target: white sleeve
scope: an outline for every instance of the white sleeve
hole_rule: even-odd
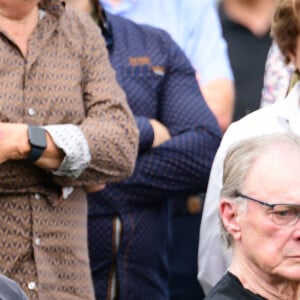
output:
[[[78,126],[70,124],[63,124],[61,125],[49,125],[44,127],[52,138],[56,146],[64,151],[65,157],[58,170],[53,171],[53,174],[60,176],[78,177],[82,172],[90,164],[91,156],[88,143],[81,130]]]
[[[200,228],[199,244],[198,253],[198,279],[205,293],[206,294],[221,278],[228,269],[231,258],[231,250],[227,249],[220,235],[219,201],[220,197],[220,192],[222,187],[223,167],[223,163],[226,152],[228,148],[224,139],[225,135],[222,140],[222,142],[217,152],[211,169],[208,187],[207,189],[202,217]]]

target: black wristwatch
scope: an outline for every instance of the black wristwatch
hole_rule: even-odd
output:
[[[45,129],[42,128],[38,126],[29,125],[28,128],[28,134],[29,142],[31,146],[31,150],[27,159],[28,161],[33,162],[34,162],[39,159],[42,155],[47,146]]]

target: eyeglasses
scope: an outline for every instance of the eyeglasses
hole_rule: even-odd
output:
[[[288,226],[295,225],[298,221],[300,217],[300,204],[282,204],[284,203],[276,204],[270,204],[256,199],[238,192],[237,191],[236,196],[239,197],[253,201],[262,205],[269,207],[271,210],[272,217],[272,221],[277,225],[284,226]]]

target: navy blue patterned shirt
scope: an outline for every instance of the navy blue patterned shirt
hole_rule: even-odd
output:
[[[216,120],[204,101],[195,78],[195,72],[183,52],[166,32],[147,26],[141,26],[117,16],[108,15],[110,32],[104,34],[108,44],[110,60],[116,72],[118,81],[125,91],[130,106],[134,114],[140,132],[139,153],[133,175],[127,180],[117,183],[107,185],[103,191],[89,194],[89,248],[92,272],[97,299],[106,299],[114,271],[116,271],[117,277],[119,299],[168,299],[168,267],[167,256],[169,237],[169,212],[168,199],[175,196],[185,196],[205,191],[212,162],[221,138],[221,133]],[[148,119],[156,119],[167,127],[171,135],[171,139],[157,147],[153,148],[153,130]],[[116,217],[121,220],[121,231],[119,248],[115,247],[116,235]]]

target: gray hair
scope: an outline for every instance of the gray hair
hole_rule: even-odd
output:
[[[292,133],[274,133],[272,134],[268,134],[245,139],[232,145],[225,156],[223,168],[223,186],[221,190],[221,198],[225,198],[233,202],[238,206],[239,212],[241,212],[246,209],[247,202],[236,195],[237,193],[242,191],[244,181],[251,168],[254,167],[256,160],[272,149],[282,147],[292,149],[292,148],[300,153],[300,137]],[[221,220],[221,235],[228,247],[232,246],[232,237],[226,229]]]

